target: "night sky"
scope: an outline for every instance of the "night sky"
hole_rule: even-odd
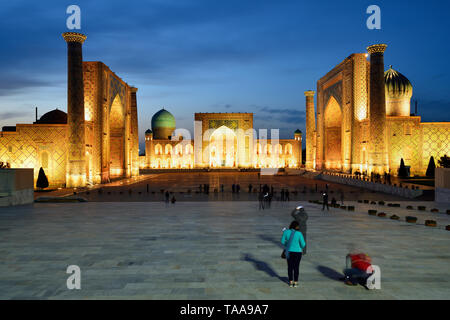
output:
[[[450,1],[346,1],[226,0],[189,0],[114,1],[108,0],[82,1],[2,1],[0,5],[0,28],[2,42],[0,53],[0,126],[34,122],[34,107],[39,107],[39,116],[55,108],[67,111],[66,82],[66,44],[61,35],[66,30],[66,7],[74,3],[81,7],[82,20],[80,32],[87,34],[83,52],[85,61],[102,61],[129,84],[138,87],[138,111],[141,145],[145,130],[151,126],[150,121],[153,114],[164,107],[175,115],[178,128],[193,129],[194,112],[254,112],[255,128],[280,128],[281,138],[291,138],[295,129],[305,129],[305,90],[316,90],[316,81],[352,53],[366,52],[366,46],[386,42],[389,46],[385,54],[386,69],[390,65],[410,79],[414,88],[413,100],[419,100],[419,113],[424,121],[450,121],[449,59]],[[368,30],[366,26],[366,8],[373,4],[381,6],[382,30]]]

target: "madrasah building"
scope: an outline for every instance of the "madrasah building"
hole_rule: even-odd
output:
[[[141,169],[191,169],[196,168],[225,169],[274,168],[299,168],[302,164],[302,132],[297,129],[293,134],[293,139],[280,139],[276,137],[277,133],[270,130],[260,130],[259,135],[253,127],[253,113],[194,113],[194,140],[190,135],[189,131],[182,129],[176,129],[175,117],[168,111],[163,108],[152,117],[152,129],[145,132],[145,156],[141,156]]]
[[[390,173],[396,176],[402,158],[412,174],[424,176],[431,156],[436,160],[450,153],[450,122],[421,122],[421,117],[416,114],[411,114],[411,100],[413,89],[411,82],[403,75],[391,67],[386,72],[384,66],[384,55],[387,45],[380,44],[367,47],[368,53],[357,53],[351,55],[331,70],[317,82],[317,109],[315,110],[314,91],[306,91],[306,168],[316,170],[329,170],[348,173],[361,172],[385,174]],[[370,54],[370,60],[366,59]]]
[[[300,167],[302,162],[301,156],[302,150],[301,131],[297,130],[294,134],[294,139],[256,139],[256,132],[253,128],[253,113],[227,113],[195,114],[196,126],[196,139],[191,139],[186,131],[176,128],[175,118],[166,110],[161,110],[152,119],[152,131],[148,130],[145,135],[145,146],[146,156],[139,158],[138,120],[136,88],[130,86],[100,61],[83,61],[82,46],[86,39],[85,35],[73,32],[66,32],[62,35],[67,44],[68,63],[67,112],[56,109],[45,114],[31,124],[19,124],[3,127],[0,133],[0,162],[6,163],[13,168],[34,168],[34,183],[38,178],[39,169],[43,168],[51,187],[83,187],[89,185],[109,182],[113,179],[138,176],[140,167],[157,169],[174,168],[190,169],[197,168],[225,168]],[[200,142],[194,146],[194,140]]]
[[[32,124],[19,124],[9,127],[4,127],[0,133],[0,161],[7,163],[13,168],[33,168],[35,184],[38,176],[39,168],[43,168],[51,187],[83,187],[90,184],[106,183],[114,178],[129,177],[139,175],[138,125],[136,95],[137,89],[130,86],[100,61],[86,62],[82,60],[82,46],[87,37],[81,33],[67,32],[62,35],[68,47],[68,62],[67,113],[56,109],[45,114]]]
[[[253,168],[302,168],[302,133],[299,129],[293,133],[293,139],[279,139],[270,131],[271,136],[254,130],[252,113],[194,113],[194,139],[187,130],[177,129],[174,116],[166,110],[160,110],[152,118],[152,129],[145,132],[145,156],[139,156],[138,118],[136,94],[137,88],[131,87],[101,62],[85,62],[82,58],[82,46],[87,37],[83,34],[68,32],[63,34],[68,50],[68,64],[67,113],[57,109],[47,113],[33,123],[4,127],[0,133],[0,162],[6,162],[13,168],[33,168],[36,183],[40,167],[44,169],[51,187],[77,187],[108,182],[112,179],[138,176],[140,169]],[[408,79],[393,69],[384,72],[384,52],[386,45],[369,46],[370,62],[364,53],[350,55],[317,82],[317,111],[314,102],[315,91],[306,91],[306,170],[334,170],[342,172],[396,173],[402,158],[410,168],[411,174],[424,175],[431,155],[436,159],[450,153],[450,122],[421,123],[421,117],[410,113],[410,100],[412,96],[412,86]]]

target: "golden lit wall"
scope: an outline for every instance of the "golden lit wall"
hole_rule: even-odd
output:
[[[131,143],[131,88],[113,73],[107,66],[100,62],[83,62],[84,99],[85,107],[86,179],[87,183],[94,183],[107,182],[114,171],[110,167],[112,157],[117,172],[127,177],[131,176],[133,166],[139,167],[139,162],[135,161],[132,165],[130,155],[133,150],[138,150],[138,140],[134,139]],[[60,187],[66,184],[66,165],[68,141],[68,126],[64,124],[18,124],[15,132],[0,132],[0,161],[9,162],[13,168],[34,168],[35,179],[37,179],[39,168],[43,167],[51,186],[56,186]],[[110,116],[113,101],[116,101],[118,110]],[[113,141],[117,136],[121,143],[111,143],[111,136]],[[111,126],[115,130],[112,136],[110,130]],[[138,173],[138,167],[133,171]],[[117,121],[117,117],[123,117]]]
[[[158,169],[169,169],[173,168],[182,169],[189,169],[194,168],[194,155],[193,140],[184,140],[180,141],[166,140],[153,140],[151,135],[146,135],[146,153],[144,162],[145,168]]]
[[[433,156],[437,166],[437,162],[439,158],[445,155],[450,156],[450,122],[437,122],[429,123],[421,123],[420,125],[422,129],[423,140],[422,155],[422,162],[423,166],[421,171],[425,173],[427,168],[430,157]]]
[[[387,117],[386,125],[387,127],[387,144],[389,159],[389,166],[391,170],[391,174],[397,174],[401,159],[403,158],[406,166],[410,166],[412,175],[421,173],[423,169],[422,158],[422,136],[420,124],[420,117]]]
[[[86,136],[86,148],[90,158],[87,165],[91,173],[91,183],[109,182],[112,176],[118,176],[129,177],[133,174],[138,174],[139,161],[137,160],[138,148],[138,141],[132,132],[131,124],[138,112],[132,112],[131,103],[132,88],[100,61],[93,62],[83,62],[85,102]]]
[[[12,168],[34,168],[34,172],[35,184],[37,179],[40,167],[43,167],[49,181],[50,186],[55,187],[65,185],[66,173],[67,141],[67,125],[61,124],[18,124],[16,127],[17,132],[0,132],[0,161],[9,162]]]
[[[225,161],[225,167],[267,168],[289,167],[294,168],[301,166],[302,160],[302,139],[301,134],[295,134],[294,139],[279,139],[277,146],[272,144],[272,139],[262,140],[253,138],[253,114],[239,113],[228,114],[224,113],[206,114],[195,114],[197,122],[202,120],[204,140],[202,141],[203,153],[198,155],[199,163],[195,163],[194,146],[194,140],[177,141],[154,139],[152,133],[147,134],[145,139],[146,153],[144,164],[145,168],[161,169],[172,168],[191,168],[222,167],[214,159],[218,158]],[[233,159],[225,159],[221,157],[220,152],[224,153],[228,152],[234,154]],[[229,142],[217,141],[225,138]]]

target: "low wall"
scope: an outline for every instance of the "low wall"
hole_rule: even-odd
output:
[[[0,207],[9,206],[21,205],[26,204],[33,203],[34,199],[34,174],[33,169],[0,169]]]
[[[439,203],[441,203],[450,204],[450,168],[436,168],[435,171],[435,201]]]
[[[407,188],[397,187],[395,186],[378,183],[349,178],[342,177],[338,176],[330,175],[322,173],[318,177],[319,179],[331,182],[348,185],[380,192],[389,194],[396,195],[407,198],[415,198],[423,194],[423,190],[414,190]]]

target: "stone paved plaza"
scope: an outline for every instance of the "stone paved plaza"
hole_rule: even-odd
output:
[[[333,208],[329,213],[323,213],[317,205],[304,203],[310,216],[308,230],[309,251],[301,262],[300,288],[289,288],[286,284],[286,262],[280,258],[281,248],[279,244],[281,229],[290,223],[290,211],[294,203],[274,203],[270,210],[259,211],[255,202],[230,201],[226,202],[183,202],[168,206],[159,202],[103,202],[44,204],[0,209],[0,299],[276,299],[448,299],[450,295],[450,231],[369,216],[363,206],[353,213]],[[345,256],[351,249],[360,249],[369,253],[382,272],[382,289],[370,291],[361,286],[349,287],[338,281],[345,263]],[[68,290],[66,286],[66,267],[74,264],[82,268],[81,290]]]

